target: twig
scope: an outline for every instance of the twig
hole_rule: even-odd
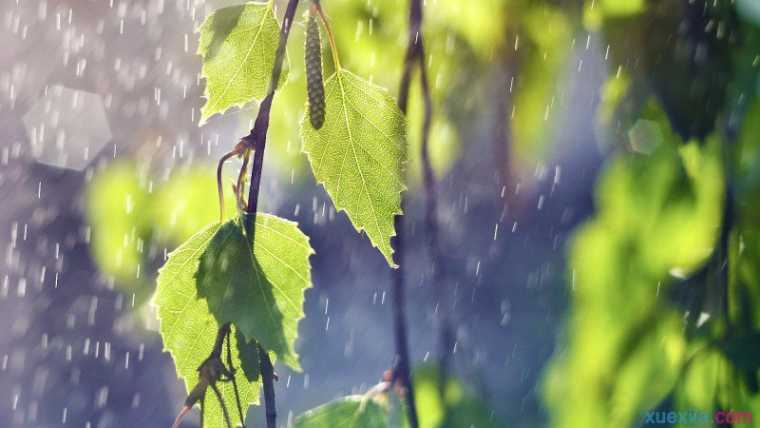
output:
[[[231,348],[231,332],[228,330],[226,344],[227,342],[227,365],[229,369],[230,373],[230,380],[236,393],[235,394],[236,405],[241,423],[244,421],[244,416],[242,406],[239,395],[237,392],[238,391],[236,379],[235,380],[236,369],[233,365],[233,362]],[[243,428],[245,427],[243,423]]]
[[[202,362],[198,368],[199,376],[198,382],[189,393],[185,401],[184,405],[175,419],[172,428],[178,428],[185,415],[191,410],[194,405],[200,401],[201,415],[201,427],[203,427],[204,421],[204,410],[207,387],[211,387],[216,393],[223,411],[228,426],[232,428],[226,406],[224,401],[216,386],[216,381],[227,381],[235,375],[228,371],[222,362],[221,357],[224,341],[229,335],[231,327],[229,323],[225,323],[218,330],[214,345],[208,357]],[[233,378],[233,385],[235,389],[236,398],[239,399],[237,388]],[[243,417],[241,412],[241,423],[243,423]]]
[[[273,99],[281,73],[286,50],[287,42],[299,0],[289,0],[281,26],[279,43],[274,62],[268,93],[261,103],[253,128],[247,136],[243,137],[240,141],[254,148],[254,156],[244,224],[246,233],[251,243],[254,243],[255,224],[262,174],[264,154],[271,110]],[[276,407],[274,387],[274,371],[268,352],[259,344],[258,349],[262,379],[267,428],[276,428]]]
[[[205,419],[204,420],[205,412],[205,399],[201,401],[200,408],[200,428],[202,428],[204,427]]]
[[[411,0],[409,12],[409,26],[408,41],[402,74],[399,86],[398,107],[406,115],[408,108],[409,91],[414,67],[419,66],[421,73],[421,83],[424,101],[423,138],[422,147],[423,161],[428,163],[424,166],[429,210],[431,201],[435,204],[435,196],[433,187],[429,185],[434,179],[429,163],[428,148],[429,131],[432,117],[432,105],[425,63],[423,36],[421,31],[423,17],[421,0]],[[405,393],[407,416],[411,428],[419,427],[413,383],[412,384],[405,311],[404,276],[403,258],[404,254],[404,233],[402,216],[397,216],[395,222],[396,236],[394,240],[395,260],[399,267],[393,273],[394,323],[395,342],[397,357],[396,366],[393,374],[394,380],[399,379],[406,389]],[[425,219],[435,222],[434,216]],[[405,206],[405,202],[402,196],[402,210]],[[435,213],[434,205],[431,212]],[[427,220],[428,227],[432,224]]]
[[[217,168],[217,187],[219,203],[220,217],[220,222],[224,222],[224,201],[223,182],[222,184],[223,179],[222,175],[223,171],[223,167],[226,161],[238,154],[235,148],[232,151],[228,152],[221,157],[218,163]]]
[[[223,412],[223,416],[228,427],[229,428],[233,428],[231,422],[229,414],[223,398],[217,386],[213,382],[210,386],[215,394],[220,403]]]
[[[435,176],[430,158],[429,140],[432,121],[432,100],[425,58],[425,47],[420,33],[417,58],[420,71],[420,83],[423,99],[423,113],[422,138],[420,153],[426,202],[425,217],[425,225],[427,237],[426,243],[432,262],[432,281],[439,309],[439,350],[440,388],[442,393],[447,381],[453,332],[449,315],[448,298],[445,285],[445,276],[442,263],[444,255],[439,242],[438,206]]]

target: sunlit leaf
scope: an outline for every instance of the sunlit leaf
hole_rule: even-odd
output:
[[[174,361],[178,375],[183,380],[188,391],[198,382],[197,369],[208,356],[213,347],[217,332],[221,323],[210,310],[206,299],[200,298],[196,277],[203,255],[221,226],[213,225],[196,234],[170,254],[169,258],[159,273],[156,292],[153,302],[158,309],[159,329],[165,349],[170,353]],[[244,342],[239,334],[231,335],[234,366],[243,370],[237,370],[236,376],[241,402],[245,405],[258,403],[260,382],[258,378],[258,366],[254,344]],[[206,403],[206,427],[225,428],[221,406],[210,393]],[[219,387],[227,406],[234,405],[235,401],[234,391],[231,383],[218,383]],[[239,423],[238,413],[229,408],[233,423]],[[223,358],[226,362],[226,350]]]
[[[395,235],[394,216],[401,214],[401,193],[405,188],[403,176],[405,157],[405,120],[391,96],[384,90],[345,70],[339,70],[325,82],[326,100],[326,119],[322,128],[315,130],[306,120],[302,120],[302,131],[304,146],[317,181],[323,184],[338,210],[345,210],[357,230],[366,232],[373,246],[377,247],[385,257],[389,265],[394,266],[390,238]]]
[[[222,322],[233,322],[249,340],[255,339],[266,349],[272,352],[282,361],[295,369],[301,369],[294,348],[298,330],[298,322],[304,315],[303,309],[304,293],[311,285],[309,257],[313,252],[306,237],[298,228],[296,224],[271,215],[259,214],[256,219],[253,254],[241,225],[235,221],[213,226],[216,230],[211,240],[206,244],[195,276],[200,296],[205,297],[212,313]]]
[[[232,107],[240,107],[251,101],[264,98],[268,89],[279,39],[279,25],[273,11],[273,1],[266,3],[252,3],[220,9],[209,15],[199,29],[200,35],[198,53],[203,59],[202,75],[206,80],[205,96],[207,100],[201,111],[201,125],[213,114],[224,112]],[[286,79],[287,69],[284,69],[280,83]]]
[[[294,428],[332,428],[336,427],[345,428],[388,428],[387,415],[387,410],[370,398],[359,395],[354,395],[341,398],[320,406],[306,412],[295,419]]]

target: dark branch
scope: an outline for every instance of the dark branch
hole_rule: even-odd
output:
[[[439,350],[440,387],[442,394],[448,378],[449,360],[453,339],[453,334],[449,312],[448,297],[445,282],[444,266],[443,262],[444,252],[440,246],[439,235],[438,214],[437,185],[431,161],[429,144],[432,119],[432,100],[425,59],[425,47],[420,33],[418,48],[418,60],[420,71],[420,83],[424,107],[420,153],[426,202],[425,213],[425,226],[427,238],[426,243],[432,266],[432,281],[438,306]]]
[[[285,55],[287,42],[297,6],[299,0],[289,0],[281,28],[279,45],[277,50],[269,87],[269,92],[260,105],[253,129],[242,140],[253,146],[255,150],[248,198],[247,213],[245,224],[247,232],[252,232],[255,215],[257,211],[259,190],[261,182],[264,154],[272,104],[277,85],[280,78]]]
[[[393,378],[403,384],[406,390],[405,394],[407,415],[410,427],[415,428],[419,427],[413,383],[412,383],[405,312],[404,269],[403,265],[404,245],[404,233],[402,216],[397,216],[395,222],[396,236],[394,240],[395,262],[400,267],[393,272],[394,328],[396,355],[396,366],[393,372]],[[423,159],[427,159],[427,144],[432,112],[432,105],[424,61],[424,47],[422,33],[422,0],[411,0],[409,14],[409,26],[408,41],[402,74],[399,86],[398,105],[403,114],[407,113],[410,86],[414,67],[419,65],[421,72],[421,81],[424,101],[423,140]],[[402,196],[402,211],[405,204]],[[429,178],[433,178],[431,169]]]
[[[268,94],[261,103],[253,128],[247,136],[243,137],[243,141],[254,148],[254,156],[244,224],[247,236],[252,244],[255,233],[255,219],[257,211],[262,176],[263,162],[272,104],[275,92],[280,78],[290,31],[298,4],[298,0],[289,0],[281,27],[279,43],[272,72]],[[276,428],[276,407],[274,387],[274,370],[267,350],[258,345],[266,416],[266,428]]]

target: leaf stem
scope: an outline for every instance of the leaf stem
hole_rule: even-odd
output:
[[[224,201],[223,182],[223,178],[222,176],[224,163],[231,158],[238,154],[234,148],[233,150],[223,155],[220,159],[217,166],[217,185],[219,204],[220,215],[219,219],[220,223],[224,221]]]
[[[319,2],[312,2],[311,11],[316,10],[321,20],[327,34],[328,41],[331,49],[331,53],[335,69],[338,71],[342,70],[342,66],[339,57],[338,51],[332,30],[326,15],[323,10]]]

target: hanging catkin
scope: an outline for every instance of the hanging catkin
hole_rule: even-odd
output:
[[[325,117],[325,96],[322,72],[322,64],[321,43],[318,25],[317,21],[314,15],[310,14],[307,25],[306,31],[305,54],[305,62],[307,82],[308,106],[309,117],[312,125],[315,129],[320,129],[324,123]]]

